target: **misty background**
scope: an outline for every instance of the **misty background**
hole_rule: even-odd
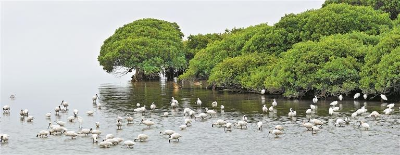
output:
[[[74,94],[73,89],[90,88],[91,94],[96,93],[99,85],[105,83],[118,83],[122,85],[129,81],[131,75],[120,77],[106,73],[99,64],[97,60],[103,41],[113,34],[116,29],[141,18],[154,18],[177,23],[186,37],[192,34],[220,33],[228,29],[246,27],[263,23],[272,25],[280,20],[285,14],[302,12],[311,9],[317,9],[321,7],[323,0],[315,1],[255,1],[251,2],[239,1],[220,1],[216,2],[206,1],[201,2],[155,1],[144,2],[134,1],[120,1],[116,2],[106,1],[99,2],[93,1],[58,1],[54,2],[48,1],[0,1],[0,30],[0,57],[1,61],[0,65],[1,71],[0,82],[1,102],[12,94],[21,95],[32,95],[37,96]],[[45,94],[41,92],[52,92]]]

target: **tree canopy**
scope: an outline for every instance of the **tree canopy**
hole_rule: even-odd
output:
[[[391,19],[396,19],[398,15],[400,12],[400,1],[396,0],[326,0],[324,4],[323,3],[323,7],[333,3],[345,3],[350,5],[361,6],[369,6],[375,9],[376,10],[380,10],[389,13]]]
[[[139,80],[146,78],[151,78],[158,77],[159,72],[163,69],[184,69],[186,66],[185,52],[184,54],[182,40],[183,34],[177,24],[157,19],[145,18],[147,19],[141,19],[125,25],[117,29],[114,34],[104,41],[103,45],[102,45],[98,59],[104,70],[111,73],[117,69],[122,68],[126,71],[131,71],[134,69],[136,73],[134,79]]]
[[[116,30],[115,34],[106,40],[101,48],[100,54],[98,58],[105,71],[110,72],[122,67],[129,71],[133,69],[142,74],[134,76],[156,77],[162,69],[166,69],[168,74],[180,75],[178,79],[204,79],[217,88],[232,88],[250,91],[258,91],[265,88],[270,94],[281,94],[286,97],[319,96],[324,97],[361,92],[371,94],[400,94],[400,18],[397,14],[399,1],[363,0],[327,0],[321,9],[310,10],[297,14],[286,14],[280,21],[273,25],[264,23],[244,28],[237,28],[220,33],[191,35],[186,40],[182,40],[183,35],[177,24],[155,19],[143,19],[135,21]],[[182,70],[184,74],[173,74]]]

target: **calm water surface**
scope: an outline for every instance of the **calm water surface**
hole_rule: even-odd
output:
[[[10,134],[10,142],[1,144],[0,149],[0,154],[108,154],[112,153],[125,154],[266,154],[270,153],[275,154],[399,154],[400,148],[400,118],[397,104],[395,107],[396,111],[391,115],[383,115],[376,120],[367,117],[370,112],[375,111],[381,112],[386,108],[386,104],[381,102],[360,100],[354,101],[352,97],[346,96],[344,101],[339,102],[340,111],[332,116],[328,115],[328,111],[330,100],[321,100],[316,104],[318,108],[315,114],[307,115],[305,113],[311,103],[311,99],[299,100],[289,100],[275,96],[255,94],[240,94],[207,90],[197,86],[186,85],[181,89],[174,89],[172,82],[152,82],[128,83],[117,83],[103,84],[99,86],[85,85],[60,85],[58,89],[50,88],[44,88],[39,84],[35,86],[30,86],[23,90],[19,90],[15,100],[11,100],[7,97],[12,93],[2,91],[1,106],[10,105],[11,114],[1,114],[0,133]],[[37,138],[36,134],[41,130],[47,129],[48,123],[57,120],[61,120],[67,123],[65,127],[69,130],[79,131],[79,123],[76,119],[73,123],[67,121],[67,117],[72,116],[73,109],[79,110],[79,116],[83,119],[82,128],[95,128],[95,122],[100,122],[100,128],[103,139],[106,134],[112,134],[125,140],[133,140],[139,134],[143,133],[150,136],[147,142],[137,142],[133,149],[129,149],[120,144],[107,149],[99,148],[97,144],[93,144],[90,136],[78,136],[75,140],[62,135],[45,138]],[[183,109],[187,107],[192,109],[199,113],[204,111],[204,107],[216,110],[218,115],[205,120],[195,120],[186,130],[180,131],[178,127],[184,123]],[[225,119],[232,123],[242,119],[243,114],[247,116],[249,120],[248,129],[239,129],[235,128],[230,132],[224,132],[223,128],[210,126],[218,119]],[[367,114],[358,117],[344,127],[334,127],[333,122],[338,118],[343,118],[365,105],[368,110]],[[318,133],[313,135],[302,126],[302,122],[310,118],[317,118],[326,122]],[[168,137],[158,134],[162,131],[168,129],[174,130],[182,135],[180,142],[174,142],[168,143]],[[121,130],[117,130],[116,123],[117,116],[126,116],[129,113],[135,120],[133,125],[127,125],[125,120]],[[158,108],[154,111],[148,110],[144,116],[133,111],[138,103],[145,105],[148,109],[153,101]],[[60,104],[63,99],[69,103],[68,111],[57,116],[54,115],[54,108]],[[261,107],[265,104],[269,107],[275,97],[278,103],[276,113],[262,113]],[[20,109],[28,109],[31,115],[35,117],[34,121],[30,123],[20,119],[19,113]],[[267,133],[277,125],[284,125],[284,134],[277,138]],[[364,119],[371,127],[369,131],[360,130],[354,121]],[[92,103],[91,98],[97,92],[100,96],[99,103],[103,106],[100,110]],[[155,125],[150,128],[140,123],[142,118],[154,121]],[[173,110],[170,106],[171,96],[179,101],[179,107]],[[289,107],[297,111],[297,117],[288,118]],[[257,130],[256,123],[261,120],[264,124],[262,131]],[[198,97],[203,101],[202,107],[197,106],[195,102]],[[85,112],[89,110],[95,111],[94,116],[87,116]],[[211,108],[211,102],[218,101],[218,108]],[[47,119],[44,115],[48,112],[52,112],[51,118]],[[170,113],[168,117],[161,117],[165,111]],[[224,112],[219,108],[221,104],[225,106]]]

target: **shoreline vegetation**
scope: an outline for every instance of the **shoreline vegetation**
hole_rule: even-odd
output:
[[[363,0],[327,0],[320,9],[310,10],[297,14],[287,14],[277,23],[271,26],[265,23],[245,28],[235,28],[221,33],[190,35],[183,41],[183,35],[177,23],[148,18],[137,20],[118,28],[112,36],[105,40],[101,48],[98,60],[105,71],[116,74],[126,74],[135,71],[131,81],[159,80],[161,73],[170,80],[177,76],[179,81],[193,81],[206,80],[209,84],[204,88],[240,92],[259,92],[264,88],[267,94],[278,94],[288,98],[307,98],[315,96],[322,98],[335,97],[341,94],[348,96],[358,93],[368,94],[372,98],[381,94],[396,98],[400,95],[400,19],[398,15],[400,8],[400,2],[396,0],[391,0],[383,2],[376,0],[367,1]]]

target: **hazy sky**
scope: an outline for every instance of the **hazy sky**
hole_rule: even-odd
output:
[[[9,91],[8,88],[18,88],[33,85],[37,86],[61,83],[75,83],[79,81],[84,81],[100,83],[119,81],[129,79],[129,77],[117,78],[104,72],[97,61],[100,48],[104,40],[113,34],[116,29],[135,20],[143,18],[155,18],[175,22],[179,25],[186,37],[190,34],[223,32],[226,28],[245,27],[262,23],[274,24],[284,15],[290,13],[299,13],[307,10],[320,8],[323,1],[256,1],[252,2],[240,1],[224,1],[214,2],[208,1],[188,2],[166,1],[158,2],[120,1],[116,2],[108,1],[59,1],[55,2],[47,1],[0,1],[1,11],[0,49],[1,53],[1,91]]]

